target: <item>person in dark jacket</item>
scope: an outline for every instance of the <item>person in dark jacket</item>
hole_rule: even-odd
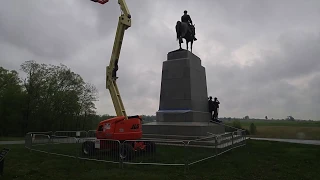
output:
[[[208,101],[208,105],[209,109],[208,107],[210,114],[211,120],[215,119],[214,118],[212,112],[213,114],[214,109],[214,105],[212,99],[212,97],[210,96]]]
[[[195,36],[195,27],[193,25],[192,20],[190,16],[190,15],[187,14],[187,9],[186,11],[185,9],[184,14],[181,18],[181,22],[184,22],[188,24],[190,29],[192,32],[194,36],[194,41],[198,40],[197,39]]]
[[[219,106],[220,102],[218,101],[217,97],[215,97],[213,103],[213,112],[214,110],[213,119],[216,121],[218,121],[218,114]]]

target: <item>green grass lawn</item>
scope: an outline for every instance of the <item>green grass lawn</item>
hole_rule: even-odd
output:
[[[124,169],[120,169],[117,164],[97,162],[81,161],[76,159],[35,152],[31,152],[22,145],[0,145],[0,148],[7,147],[11,149],[5,160],[5,176],[0,179],[9,180],[26,180],[30,179],[34,180],[41,179],[51,180],[66,179],[72,180],[109,179],[201,179],[220,179],[224,180],[237,179],[249,180],[266,179],[287,179],[292,180],[299,179],[320,179],[320,155],[319,146],[294,144],[286,143],[249,140],[246,146],[232,150],[216,158],[211,159],[201,163],[190,166],[188,173],[184,175],[184,167],[176,167],[130,165],[125,165]],[[169,154],[173,152],[174,156],[177,156],[178,149],[162,147],[160,150],[162,154]],[[190,152],[190,156],[197,151]]]
[[[250,126],[251,123],[253,123],[257,126],[287,126],[304,127],[320,127],[320,121],[298,121],[280,120],[244,120],[242,119],[238,121],[240,121],[242,126]],[[233,121],[225,121],[225,123],[230,124],[232,124]]]
[[[252,137],[273,138],[294,139],[303,139],[316,140],[320,140],[320,122],[312,121],[297,121],[277,120],[240,120],[241,126],[243,128],[249,130],[250,128],[250,124],[253,122],[257,129],[257,133],[253,135],[249,135]],[[225,121],[224,123],[228,125],[232,125],[233,121]]]
[[[320,140],[320,127],[305,127],[287,126],[257,126],[257,133],[251,137],[275,138],[288,139],[301,139],[316,140]],[[244,128],[249,130],[249,126],[244,126]]]
[[[207,157],[211,156],[224,151],[228,148],[221,148],[217,149],[217,151],[213,148],[192,147],[176,146],[159,145],[159,143],[156,147],[156,153],[147,153],[144,151],[136,153],[134,158],[130,160],[125,160],[125,162],[142,163],[155,163],[178,164],[186,164],[186,156],[189,163],[203,159]],[[100,160],[111,161],[115,161],[120,162],[119,155],[119,147],[111,151],[109,150],[101,150],[96,152],[92,155],[86,155],[82,154],[81,143],[77,144],[56,144],[36,145],[32,146],[32,149],[48,152],[61,154],[76,157],[95,159]]]

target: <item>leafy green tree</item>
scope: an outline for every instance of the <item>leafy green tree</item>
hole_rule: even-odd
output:
[[[21,111],[22,109],[24,94],[20,84],[21,82],[16,71],[12,70],[12,71],[7,70],[0,66],[0,125],[0,136],[4,136],[13,135],[17,134],[22,135],[21,131],[22,117]]]
[[[155,120],[156,120],[156,116],[142,115],[143,123],[146,123],[151,122]]]
[[[40,64],[34,61],[27,61],[20,65],[22,70],[27,76],[22,81],[16,71],[9,71],[0,66],[0,136],[24,136],[27,132],[34,131],[59,131],[64,130],[68,131],[75,130],[87,130],[96,129],[97,125],[100,121],[114,117],[107,114],[101,116],[96,114],[94,101],[97,99],[97,89],[91,84],[84,82],[81,76],[75,73],[65,65],[54,65]],[[143,115],[142,117],[144,122],[149,122],[155,120],[156,116],[151,116]]]
[[[76,74],[64,65],[57,66],[53,65],[39,64],[34,61],[27,61],[21,65],[21,69],[28,75],[24,82],[24,86],[27,95],[25,115],[28,126],[28,131],[44,131],[67,130],[78,130],[87,128],[90,129],[91,125],[89,121],[89,116],[95,113],[95,106],[93,102],[96,100],[96,95],[97,91],[94,86],[86,83],[84,81],[80,75]]]
[[[250,134],[254,135],[255,133],[256,135],[257,129],[256,131],[256,127],[253,122],[252,124],[251,122],[250,127]]]

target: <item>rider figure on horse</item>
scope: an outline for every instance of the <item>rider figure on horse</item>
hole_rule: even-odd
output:
[[[198,40],[197,39],[195,36],[195,28],[192,23],[191,17],[187,14],[187,9],[186,11],[185,9],[184,14],[181,18],[181,22],[184,22],[188,24],[189,28],[193,34],[194,36],[194,41]]]

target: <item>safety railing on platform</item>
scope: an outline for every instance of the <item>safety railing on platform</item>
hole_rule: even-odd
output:
[[[96,137],[96,130],[90,130],[88,131],[87,132],[87,137],[94,137],[92,138]]]
[[[61,136],[76,137],[81,138],[88,137],[88,132],[86,131],[55,131],[53,135],[57,136]]]
[[[235,148],[240,147],[245,145],[245,137],[243,136],[245,131],[239,131],[235,132],[232,132],[219,135],[214,135],[199,139],[188,141],[187,146],[191,148],[186,149],[189,151],[188,154],[194,154],[191,156],[189,156],[188,161],[188,166],[193,165],[220,155]]]
[[[208,136],[203,137],[189,136],[166,135],[148,134],[144,134],[143,138],[139,140],[129,140],[121,142],[116,140],[106,139],[96,139],[93,135],[96,131],[67,131],[45,132],[31,132],[26,134],[25,141],[26,148],[36,151],[50,154],[64,156],[84,160],[96,161],[110,163],[118,163],[121,168],[126,164],[131,165],[153,165],[176,166],[185,167],[186,171],[191,166],[210,159],[220,155],[235,148],[245,145],[246,140],[245,135],[245,131],[238,129],[238,130],[217,135],[208,132]]]

